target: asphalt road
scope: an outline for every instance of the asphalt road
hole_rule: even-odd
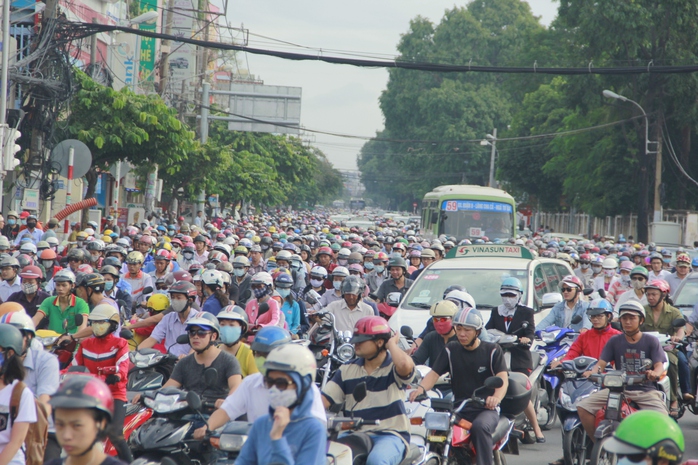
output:
[[[546,437],[546,444],[540,444],[527,445],[519,444],[520,456],[506,455],[507,465],[544,465],[557,459],[562,456],[562,440],[559,427],[559,422],[558,420],[551,430],[544,432]],[[678,421],[684,434],[686,445],[686,451],[684,454],[683,461],[690,459],[698,459],[698,443],[695,439],[698,433],[698,417],[687,411],[685,415]]]

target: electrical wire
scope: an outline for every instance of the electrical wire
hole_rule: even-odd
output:
[[[669,133],[667,125],[665,119],[663,122],[662,135],[664,143],[668,150],[671,159],[676,165],[680,171],[689,181],[698,186],[698,182],[692,177],[688,174],[680,162],[675,152]]]

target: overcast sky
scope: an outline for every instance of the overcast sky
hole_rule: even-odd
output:
[[[250,33],[249,45],[253,47],[291,50],[303,53],[317,53],[314,51],[288,47],[251,34],[256,34],[305,46],[327,50],[327,55],[334,55],[330,49],[394,55],[401,34],[407,31],[410,20],[420,14],[438,25],[446,9],[466,3],[441,0],[356,0],[348,2],[309,0],[251,0],[237,1],[229,0],[228,19],[230,26],[239,27],[241,23]],[[242,66],[248,66],[251,73],[264,80],[265,84],[302,87],[301,123],[305,128],[373,137],[376,131],[383,128],[383,117],[378,104],[378,99],[388,80],[388,72],[384,69],[369,69],[307,61],[293,61],[242,53]],[[356,170],[356,157],[364,141],[316,134],[313,143],[325,152],[336,168],[346,170]],[[541,17],[541,23],[548,25],[557,13],[557,4],[549,0],[530,0],[533,14]]]

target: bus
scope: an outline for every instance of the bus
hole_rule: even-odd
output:
[[[444,234],[448,236],[455,236],[457,240],[468,239],[476,239],[486,237],[490,240],[499,239],[508,239],[515,236],[516,218],[516,208],[514,198],[503,190],[473,185],[447,185],[438,187],[426,194],[422,202],[421,231],[426,238],[432,239]]]
[[[363,198],[351,198],[350,201],[349,205],[349,209],[352,211],[357,211],[364,210],[366,207],[366,203]]]

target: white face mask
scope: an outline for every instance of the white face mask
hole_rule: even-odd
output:
[[[278,407],[289,407],[294,404],[297,400],[297,394],[295,389],[280,390],[275,386],[270,387],[268,391],[270,408],[275,409]]]
[[[333,281],[333,286],[335,290],[339,290],[341,286],[342,282],[343,281]]]
[[[585,263],[581,264],[580,265],[581,269],[585,269],[583,270],[589,269],[590,265],[591,264]]]
[[[592,266],[592,269],[594,273],[600,273],[602,271],[602,267]]]
[[[172,305],[173,310],[179,313],[183,312],[187,306],[188,300],[174,300],[174,298],[171,302],[171,307]]]
[[[604,272],[605,276],[610,277],[611,277],[615,276],[615,270],[611,269],[604,269]]]
[[[636,290],[640,290],[644,288],[645,283],[646,282],[642,281],[634,280],[636,281],[631,281],[632,285],[632,287]]]
[[[510,310],[514,309],[517,305],[519,300],[518,297],[510,297],[502,296],[502,300],[504,307],[505,307]]]
[[[318,288],[322,286],[323,284],[323,280],[311,279],[310,282],[311,286],[315,288]]]
[[[628,275],[621,275],[620,278],[623,285],[627,287],[628,286],[630,286],[631,280],[630,276]]]

